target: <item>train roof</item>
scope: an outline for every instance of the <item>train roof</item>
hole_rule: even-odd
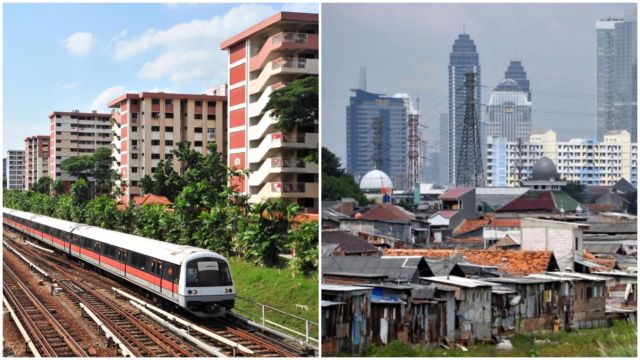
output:
[[[188,256],[195,253],[206,252],[220,258],[224,258],[215,252],[187,245],[180,245],[115,231],[109,230],[94,226],[57,219],[45,216],[11,209],[7,208],[3,208],[3,213],[8,213],[17,216],[65,231],[70,231],[75,234],[132,251],[176,264],[181,264],[184,259]]]

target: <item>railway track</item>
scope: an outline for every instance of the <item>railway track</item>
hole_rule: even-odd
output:
[[[21,249],[31,260],[48,269],[64,290],[65,295],[76,304],[82,303],[99,317],[129,348],[137,356],[169,356],[173,357],[186,356],[211,356],[203,353],[189,343],[165,330],[158,331],[143,314],[132,315],[130,310],[123,309],[116,301],[103,292],[116,284],[121,287],[124,283],[117,283],[81,266],[76,262],[59,256],[40,253],[8,236],[8,239],[19,245]],[[299,350],[264,335],[258,330],[229,318],[218,319],[196,319],[203,327],[217,335],[251,350],[252,354],[243,353],[235,347],[197,333],[193,332],[190,335],[211,345],[227,356],[284,357],[298,357],[305,354]],[[153,341],[150,339],[163,339]]]
[[[61,319],[57,319],[54,314],[24,283],[18,275],[5,264],[3,264],[3,292],[9,302],[21,319],[33,342],[37,350],[41,356],[54,357],[86,357],[88,356],[79,343],[80,339],[73,336],[67,332],[68,325]]]

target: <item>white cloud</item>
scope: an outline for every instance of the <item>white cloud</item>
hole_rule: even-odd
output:
[[[89,54],[94,47],[96,43],[96,38],[92,33],[84,32],[76,32],[64,40],[65,45],[67,49],[72,55],[79,56],[85,56]]]
[[[284,5],[282,9],[284,11],[293,12],[297,12],[318,13],[319,11],[319,7],[318,3],[314,2],[307,2],[303,3],[289,3]]]
[[[73,89],[78,87],[82,82],[83,81],[75,81],[77,82],[63,83],[56,83],[55,86],[57,88],[67,90]]]
[[[102,91],[99,95],[95,97],[89,108],[91,110],[97,110],[100,112],[109,112],[110,110],[106,104],[121,95],[128,92],[136,92],[133,90],[127,90],[124,86],[120,85],[114,85]]]
[[[153,49],[162,49],[160,55],[145,63],[139,71],[138,76],[144,79],[160,79],[167,78],[176,84],[188,83],[197,80],[208,83],[218,83],[225,80],[227,61],[225,52],[218,49],[221,42],[252,25],[274,14],[278,10],[270,5],[249,4],[236,6],[223,15],[213,17],[207,20],[194,20],[178,24],[165,29],[149,28],[142,34],[118,41],[115,46],[114,56],[116,60],[123,61],[140,55]]]

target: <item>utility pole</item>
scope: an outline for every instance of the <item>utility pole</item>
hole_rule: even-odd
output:
[[[408,159],[408,175],[409,189],[413,190],[420,180],[419,171],[420,173],[420,147],[419,124],[419,111],[414,112],[409,112],[407,125],[408,131],[407,141],[408,149],[407,153]]]
[[[485,185],[484,170],[482,163],[482,159],[479,126],[479,120],[476,112],[477,107],[475,95],[476,87],[476,74],[472,72],[465,73],[465,86],[466,90],[465,103],[465,114],[462,133],[459,160],[457,168],[456,185],[460,186],[481,187]]]

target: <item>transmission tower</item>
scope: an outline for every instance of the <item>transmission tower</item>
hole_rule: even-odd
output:
[[[520,136],[518,139],[517,148],[518,152],[517,159],[517,165],[516,163],[517,170],[518,186],[522,186],[523,174],[522,176],[523,164],[523,152],[522,145],[523,147],[522,139]]]
[[[373,152],[371,158],[374,164],[374,168],[378,170],[382,170],[384,157],[383,150],[383,121],[384,121],[383,117],[374,117],[372,124],[372,140]]]
[[[408,120],[407,124],[408,132],[407,140],[408,150],[407,154],[408,158],[408,175],[409,189],[413,189],[420,180],[420,148],[419,123],[419,111],[414,112],[410,112],[408,116]]]
[[[457,170],[456,185],[462,186],[479,187],[484,186],[484,169],[482,163],[481,145],[480,141],[479,120],[476,112],[477,106],[475,97],[476,85],[475,73],[469,72],[465,74],[465,86],[466,90],[465,105],[465,113],[461,141],[461,145]]]

